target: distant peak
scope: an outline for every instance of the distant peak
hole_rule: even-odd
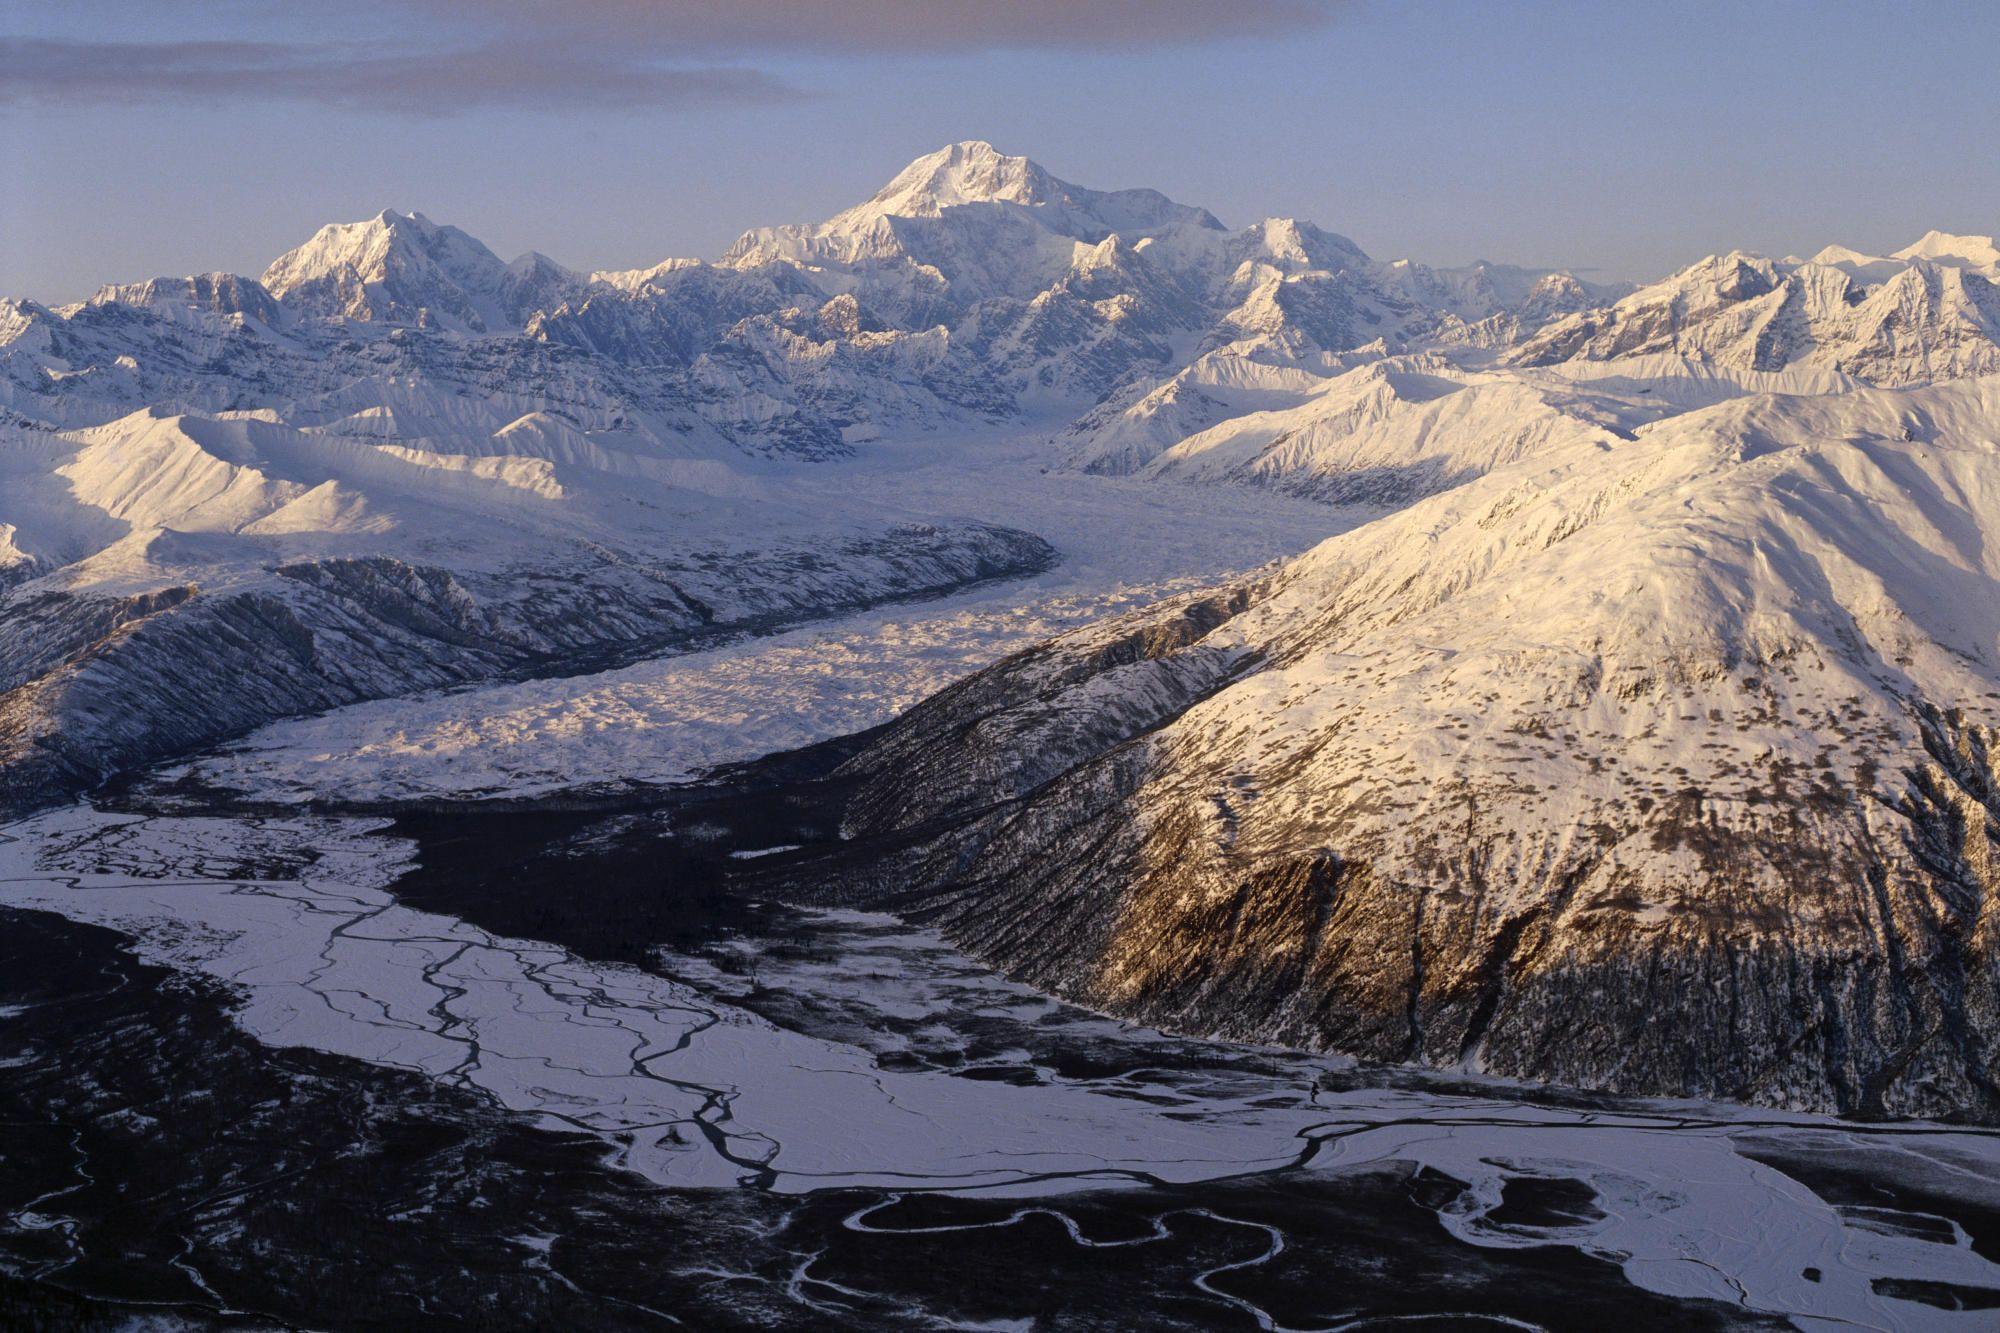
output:
[[[507,264],[508,272],[517,275],[526,275],[540,271],[549,272],[570,273],[570,270],[542,252],[531,250],[522,254]]]
[[[354,228],[373,230],[394,230],[407,227],[420,231],[438,231],[438,226],[422,213],[414,210],[406,212],[390,208],[385,208],[372,217],[362,222],[347,225]],[[336,227],[343,224],[329,224]]]
[[[1065,187],[1028,158],[1002,154],[983,139],[953,143],[914,160],[861,207],[849,212],[877,215],[935,217],[945,208],[981,202],[1043,203],[1065,192]]]
[[[1082,187],[1056,177],[1031,159],[1002,153],[987,141],[974,139],[952,143],[914,160],[866,202],[848,209],[823,224],[822,232],[856,234],[873,229],[886,218],[938,218],[951,209],[977,205],[1006,204],[1043,210],[1052,229],[1096,243],[1107,232],[1128,233],[1128,240],[1182,223],[1220,230],[1222,225],[1203,209],[1184,206],[1151,189],[1101,191]]]
[[[436,224],[420,212],[405,213],[386,208],[372,217],[358,222],[328,224],[318,229],[308,241],[276,260],[265,273],[265,284],[280,296],[288,288],[346,265],[371,276],[394,256],[417,246],[427,257],[450,264],[471,264],[498,269],[503,266],[477,239],[455,227]]]
[[[948,145],[927,156],[934,158],[950,157],[968,160],[1005,158],[989,141],[978,139],[968,139]],[[1026,158],[1015,158],[1011,160],[1026,162]]]
[[[1956,261],[1978,267],[2000,266],[2000,248],[1991,235],[1963,235],[1933,229],[1915,243],[1895,252],[1893,257],[1900,260]]]
[[[261,279],[266,290],[292,306],[369,322],[434,324],[480,332],[508,326],[513,317],[506,289],[511,276],[506,265],[480,241],[456,227],[434,223],[421,213],[385,209],[368,220],[322,226],[308,241],[274,260]]]
[[[1346,263],[1369,262],[1369,258],[1354,241],[1342,235],[1326,231],[1311,223],[1293,217],[1267,217],[1249,229],[1273,259],[1314,264],[1321,267],[1338,267]]]

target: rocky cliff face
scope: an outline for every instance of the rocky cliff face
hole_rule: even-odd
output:
[[[1088,1003],[1169,1027],[1629,1092],[1718,1096],[1832,1111],[2000,1118],[2000,963],[1991,893],[1997,818],[1992,725],[2000,688],[2000,559],[1978,535],[2000,518],[2000,459],[1989,430],[2000,384],[1989,380],[1914,392],[1747,399],[1671,419],[1616,446],[1558,446],[1330,542],[1255,583],[1069,637],[1005,663],[916,709],[850,765],[849,845],[799,891],[904,905],[1023,977]]]

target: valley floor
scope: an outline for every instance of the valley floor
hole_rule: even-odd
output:
[[[812,812],[657,790],[625,813],[270,814],[269,803],[407,802],[646,788],[864,728],[1016,646],[1307,546],[1368,516],[1247,492],[1043,474],[1034,442],[996,440],[970,468],[941,442],[873,448],[864,463],[819,482],[931,517],[967,516],[1050,535],[1066,559],[1042,577],[593,675],[382,702],[272,727],[117,801],[70,806],[0,829],[0,1322],[112,1327],[141,1310],[193,1324],[857,1327],[1364,1327],[1408,1317],[1525,1328],[1978,1327],[2000,1306],[2000,1133],[1932,1124],[1869,1125],[1700,1104],[1616,1101],[1165,1036],[1060,1004],[1001,978],[893,917],[792,909],[731,894],[724,872],[783,850]],[[220,787],[255,798],[264,813],[186,797]]]
[[[1325,1327],[1413,1313],[1537,1328],[1749,1326],[1783,1316],[1807,1326],[1976,1327],[2000,1289],[2000,1134],[1928,1124],[1863,1125],[1694,1104],[1621,1102],[1382,1071],[1276,1050],[1177,1040],[1076,1010],[994,977],[929,935],[875,914],[799,912],[704,894],[699,869],[769,834],[756,819],[455,815],[408,821],[186,817],[73,808],[9,827],[0,854],[0,905],[13,951],[0,1000],[0,1056],[11,1073],[7,1118],[27,1133],[0,1163],[0,1246],[21,1310],[61,1292],[110,1302],[313,1323],[307,1276],[250,1262],[297,1225],[289,1215],[340,1179],[361,1187],[308,1243],[385,1310],[419,1318],[432,1285],[468,1300],[464,1226],[493,1230],[490,1285],[554,1319],[713,1326],[1080,1326],[1145,1310],[1162,1326]],[[606,925],[638,933],[618,888],[645,864],[664,867],[676,938],[635,967],[600,937]],[[239,1101],[246,1121],[197,1143],[185,1131]],[[233,1159],[282,1124],[288,1137],[275,1164]],[[388,1274],[362,1273],[384,1231],[400,1239]],[[592,1239],[608,1213],[627,1233],[609,1254]],[[649,1234],[668,1258],[641,1265],[632,1251]],[[1003,1281],[1004,1263],[1029,1264],[1034,1283]],[[215,1028],[219,1005],[254,1045]],[[513,934],[529,924],[581,948]]]

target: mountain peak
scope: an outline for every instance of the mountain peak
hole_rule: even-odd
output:
[[[323,225],[308,241],[276,259],[267,269],[262,281],[274,294],[282,296],[292,288],[347,268],[372,281],[398,262],[419,259],[449,266],[499,270],[505,266],[479,241],[458,228],[435,223],[420,212],[403,213],[387,208],[367,220]]]
[[[528,250],[506,265],[508,272],[518,278],[544,273],[555,273],[577,278],[582,276],[540,251]]]
[[[480,333],[511,322],[498,298],[508,278],[507,266],[480,241],[456,227],[435,223],[420,213],[386,209],[366,221],[323,225],[307,242],[275,260],[262,276],[265,288],[289,304],[357,319],[427,324],[438,322]]]
[[[983,139],[953,143],[914,160],[870,199],[841,215],[835,222],[850,215],[920,217],[938,217],[946,208],[975,203],[1003,202],[1030,205],[1050,202],[1071,189],[1026,157],[1004,155]]]
[[[1894,258],[1904,260],[1920,259],[1950,264],[1954,263],[1979,268],[2000,267],[2000,247],[1993,236],[1963,235],[1931,230],[1917,242],[1894,253]]]
[[[1096,243],[1106,232],[1122,232],[1130,240],[1182,222],[1220,231],[1222,225],[1205,210],[1179,204],[1154,189],[1101,191],[1078,186],[1055,176],[1027,157],[1003,154],[987,141],[974,139],[950,144],[914,160],[870,199],[833,217],[823,227],[828,232],[861,231],[885,217],[938,218],[950,209],[978,204],[1009,204],[1034,208],[1062,221],[1051,228]]]
[[[1843,264],[1865,265],[1881,262],[1882,257],[1868,254],[1840,244],[1828,244],[1813,254],[1806,262],[1819,265],[1836,266]]]
[[[965,139],[915,159],[869,199],[820,224],[760,228],[747,232],[722,256],[721,264],[742,269],[781,261],[805,267],[835,264],[912,262],[941,277],[961,300],[1006,295],[1028,300],[1070,270],[1076,242],[1095,247],[1114,234],[1129,245],[1189,226],[1219,233],[1223,225],[1204,209],[1184,206],[1151,189],[1099,191],[1064,182],[1028,158],[1003,154],[987,141]]]

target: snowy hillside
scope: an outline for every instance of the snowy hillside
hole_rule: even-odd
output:
[[[1207,425],[1196,417],[1177,430],[1178,393],[1158,397],[1110,422],[1072,456],[1087,469],[1196,483],[1256,486],[1334,503],[1403,504],[1443,491],[1507,463],[1565,444],[1588,441],[1610,449],[1650,423],[1746,394],[1833,394],[1857,388],[1859,382],[1838,373],[1797,369],[1774,372],[1726,369],[1670,355],[1640,356],[1613,363],[1565,363],[1546,368],[1511,368],[1427,352],[1374,359],[1318,379],[1288,368],[1276,372],[1239,358],[1211,361],[1200,368],[1235,372],[1202,393],[1204,402],[1227,402],[1234,411]],[[1173,381],[1183,391],[1196,380],[1190,373]]]
[[[1865,1113],[2000,1115],[2000,939],[1991,853],[2000,825],[1992,707],[2000,695],[2000,560],[1985,535],[2000,526],[2000,377],[1908,391],[1749,395],[1619,434],[1551,436],[1520,459],[1484,459],[1473,481],[1317,547],[1269,578],[1074,633],[1005,663],[914,710],[852,768],[866,784],[848,819],[859,837],[947,819],[955,829],[850,881],[855,895],[928,883],[914,907],[1032,982],[1173,1027],[1629,1091],[1704,1094]]]

